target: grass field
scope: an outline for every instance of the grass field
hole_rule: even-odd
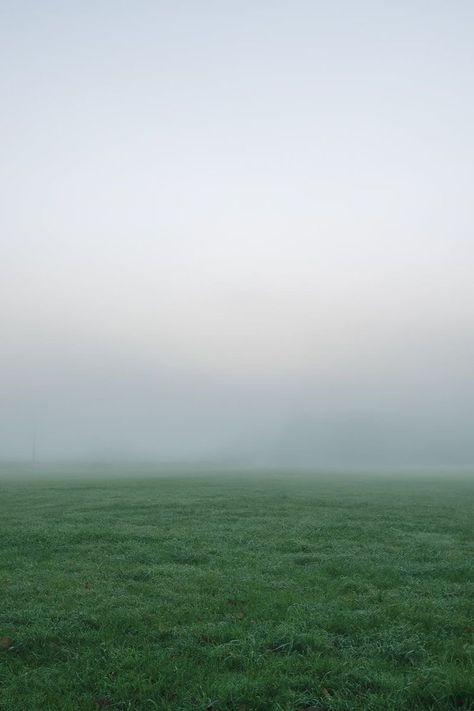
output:
[[[473,528],[474,481],[281,477],[283,476],[167,477],[127,480],[0,481],[0,708],[4,711],[123,709],[347,710],[474,709]]]

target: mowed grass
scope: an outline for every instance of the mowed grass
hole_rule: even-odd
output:
[[[262,476],[165,477],[131,480],[0,481],[0,709],[9,711],[105,709],[332,710],[474,709],[473,636],[473,519],[474,481]]]

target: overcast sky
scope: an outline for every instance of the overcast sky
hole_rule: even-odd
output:
[[[326,467],[474,466],[474,240],[474,4],[469,0],[204,0],[68,2],[6,0],[0,1],[0,188],[2,199],[0,218],[0,458],[30,458],[35,430],[39,458],[229,459]]]

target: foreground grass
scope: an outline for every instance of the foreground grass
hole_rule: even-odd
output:
[[[335,710],[474,709],[472,602],[474,587],[472,545],[474,482],[277,478],[174,478],[140,480],[0,482],[0,708],[25,710],[138,709]]]

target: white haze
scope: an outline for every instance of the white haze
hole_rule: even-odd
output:
[[[45,2],[9,1],[0,3],[1,110],[0,395],[0,459],[30,459],[34,440],[38,459],[121,459],[236,462],[324,467],[469,467],[474,464],[473,412],[474,274],[474,97],[474,6],[470,1],[330,2],[306,1]]]

